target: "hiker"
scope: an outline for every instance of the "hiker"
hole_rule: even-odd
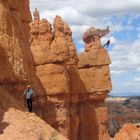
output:
[[[32,99],[34,95],[34,94],[33,90],[32,90],[30,85],[27,85],[26,89],[24,91],[24,96],[26,99],[29,112],[32,112]]]
[[[107,46],[107,48],[108,48],[110,44],[110,40],[108,40],[104,46],[103,44],[103,47]]]

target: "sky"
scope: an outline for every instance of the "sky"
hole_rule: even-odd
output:
[[[30,4],[31,12],[36,8],[38,8],[40,12],[41,18],[46,18],[52,23],[55,16],[57,15],[61,16],[63,20],[69,24],[73,33],[73,38],[76,47],[79,53],[84,50],[84,44],[82,40],[82,36],[85,31],[91,26],[98,28],[106,28],[108,25],[110,28],[110,34],[101,39],[103,45],[109,38],[111,42],[108,51],[112,61],[112,63],[110,66],[112,83],[113,85],[113,89],[111,93],[113,95],[120,95],[124,96],[131,95],[140,95],[140,0],[30,0]]]

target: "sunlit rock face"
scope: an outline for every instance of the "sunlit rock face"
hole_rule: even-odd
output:
[[[0,87],[4,88],[5,90],[10,92],[13,96],[21,100],[23,100],[22,94],[24,89],[26,85],[30,83],[36,92],[37,93],[41,91],[43,94],[43,90],[39,81],[35,75],[35,68],[33,65],[33,59],[32,54],[30,49],[29,36],[30,38],[29,28],[29,24],[31,21],[31,16],[29,8],[29,1],[27,0],[22,1],[16,0],[1,0],[0,3],[0,55],[0,65],[1,63],[0,70]]]
[[[104,103],[104,100],[111,89],[111,84],[109,68],[109,64],[111,63],[107,50],[102,47],[100,42],[100,38],[105,35],[109,33],[108,29],[103,30],[101,29],[96,29],[92,30],[93,27],[87,30],[84,34],[83,39],[85,42],[85,52],[78,55],[77,54],[72,38],[72,33],[69,26],[58,16],[55,17],[53,25],[52,25],[45,19],[41,20],[39,14],[36,8],[34,14],[34,18],[30,25],[30,32],[31,36],[30,40],[31,44],[31,49],[34,59],[34,64],[36,67],[36,74],[40,80],[46,92],[44,96],[40,97],[36,106],[36,113],[40,116],[47,122],[61,133],[66,136],[71,140],[109,140],[109,136],[106,128],[107,120],[107,110]]]
[[[68,68],[68,65],[77,65],[78,60],[77,58],[77,54],[72,38],[72,33],[67,23],[63,22],[61,18],[62,17],[56,16],[54,20],[53,26],[45,19],[40,20],[39,11],[38,13],[37,8],[34,13],[34,19],[30,24],[30,32],[31,36],[30,40],[31,44],[31,49],[34,59],[34,64],[36,67],[36,74],[40,80],[46,92],[44,96],[40,96],[40,98],[36,104],[36,113],[60,132],[69,138],[70,136],[70,114],[69,116],[70,110],[69,112],[70,104],[70,80]]]
[[[130,124],[125,124],[121,129],[115,136],[114,140],[125,140],[123,139],[128,140],[139,140],[140,138],[140,128],[135,126],[136,125]]]
[[[81,101],[80,110],[80,116],[79,114],[80,121],[79,126],[80,124],[80,129],[81,139],[84,140],[88,139],[93,140],[91,139],[104,140],[108,140],[109,138],[106,125],[107,125],[108,116],[107,109],[105,106],[104,100],[107,96],[108,92],[112,89],[109,66],[111,63],[107,50],[102,47],[101,45],[100,38],[105,35],[109,33],[108,29],[103,30],[99,29],[95,29],[94,27],[90,27],[85,33],[84,32],[83,39],[85,43],[85,52],[82,53],[78,55],[79,62],[78,65],[79,72],[80,78],[83,84],[85,89],[82,95],[81,96],[80,103]]]
[[[41,20],[37,8],[34,13],[34,19],[32,21],[29,9],[29,0],[20,1],[22,0],[1,0],[0,3],[0,56],[0,87],[4,93],[10,93],[13,97],[18,99],[21,104],[23,104],[23,92],[27,84],[31,84],[32,87],[36,95],[36,99],[33,105],[34,112],[65,136],[72,140],[93,139],[99,140],[108,139],[108,136],[106,128],[107,116],[107,111],[104,105],[104,100],[107,94],[111,89],[111,85],[108,65],[110,64],[110,60],[107,51],[101,47],[100,38],[109,31],[97,29],[96,38],[93,33],[91,38],[85,33],[83,39],[86,45],[86,53],[78,55],[72,39],[72,33],[68,24],[63,21],[60,16],[56,16],[54,20],[53,27],[46,18]],[[99,54],[103,57],[98,57]],[[88,57],[87,53],[90,53]]]

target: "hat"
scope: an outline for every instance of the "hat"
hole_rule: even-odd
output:
[[[27,85],[27,88],[30,88],[31,86],[32,85]]]

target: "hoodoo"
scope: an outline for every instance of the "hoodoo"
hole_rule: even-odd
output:
[[[109,136],[107,130],[107,110],[104,103],[104,100],[111,89],[111,82],[109,69],[109,65],[111,62],[107,50],[102,47],[100,42],[100,38],[105,35],[109,33],[108,29],[103,30],[92,27],[87,30],[84,34],[83,39],[85,43],[85,52],[78,55],[77,54],[72,38],[72,33],[68,24],[62,21],[61,17],[57,16],[54,18],[53,28],[46,18],[41,20],[37,18],[39,13],[35,9],[34,18],[30,26],[31,39],[30,37],[32,54],[33,54],[36,68],[36,75],[40,80],[46,92],[42,97],[40,93],[40,97],[41,102],[36,106],[36,113],[48,123],[56,129],[62,134],[71,140],[108,140]]]

